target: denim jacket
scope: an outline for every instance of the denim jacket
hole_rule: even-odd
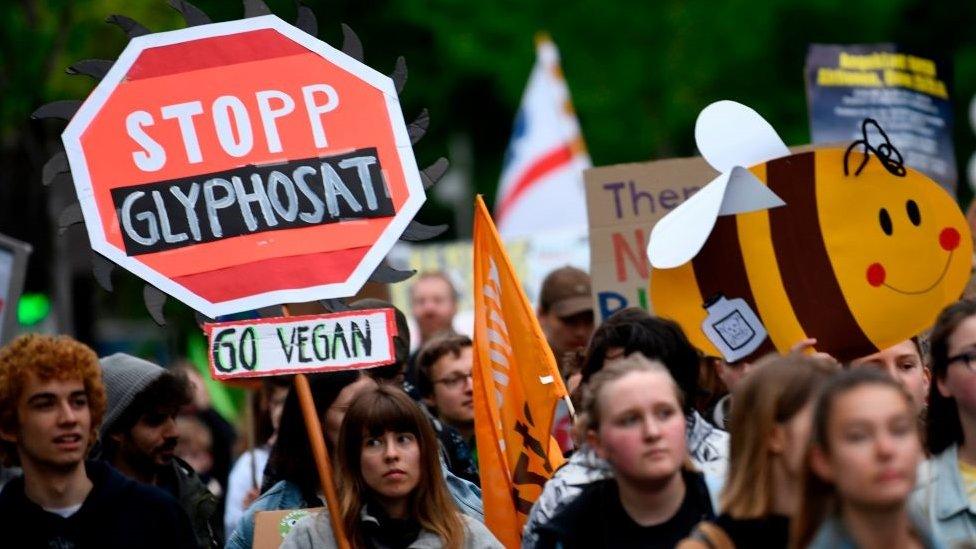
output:
[[[334,537],[329,515],[327,509],[319,513],[306,516],[298,520],[281,545],[281,549],[336,549],[337,545]],[[462,549],[505,549],[502,545],[484,525],[468,516],[461,516],[465,529],[465,534]],[[441,549],[443,545],[441,538],[434,532],[426,530],[421,530],[419,536],[409,545],[407,549]],[[367,512],[368,508],[364,507],[361,512],[362,521],[380,524],[378,519]]]
[[[961,474],[958,467],[957,445],[953,445],[938,455],[931,458],[920,466],[915,489],[910,500],[912,511],[925,519],[928,527],[936,538],[949,547],[962,542],[971,542],[976,539],[976,506],[971,503],[967,497]]]
[[[298,486],[284,479],[275,484],[251,504],[240,520],[239,525],[225,545],[225,549],[251,549],[253,542],[254,521],[256,512],[324,506],[323,502],[306,502]],[[480,488],[476,485],[452,474],[441,460],[442,472],[449,491],[460,511],[465,515],[481,523],[485,522]]]
[[[858,549],[857,543],[850,535],[839,518],[831,515],[820,527],[807,549]],[[924,517],[910,513],[910,517],[924,549],[942,549],[946,546],[932,536],[926,527]]]
[[[225,549],[248,549],[252,548],[256,512],[306,508],[321,506],[322,502],[306,502],[299,487],[290,481],[282,480],[275,484],[252,503],[241,518],[236,529],[226,543]]]

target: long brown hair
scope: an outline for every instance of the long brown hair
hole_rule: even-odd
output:
[[[721,508],[735,519],[746,519],[763,517],[771,514],[774,477],[772,473],[773,457],[769,450],[769,442],[776,426],[787,423],[806,406],[835,369],[823,361],[803,356],[787,356],[762,360],[742,382],[733,399],[728,429],[731,434],[729,476],[721,496]]]
[[[843,371],[828,381],[816,402],[810,442],[806,455],[802,477],[802,495],[798,512],[792,523],[791,548],[805,548],[810,544],[823,522],[838,510],[839,498],[835,486],[815,473],[811,465],[811,457],[814,447],[829,454],[830,449],[829,428],[836,401],[846,393],[862,387],[871,385],[891,388],[905,400],[906,405],[913,409],[912,398],[902,385],[886,374],[873,368],[856,368]]]
[[[938,388],[938,381],[944,379],[949,365],[948,339],[966,319],[976,315],[976,301],[965,299],[947,306],[939,315],[930,337],[931,368],[932,378],[929,388],[926,435],[925,441],[928,452],[933,455],[938,454],[954,444],[961,444],[963,440],[963,432],[955,398],[943,396]]]
[[[414,519],[426,530],[436,533],[441,539],[445,548],[458,549],[464,543],[465,530],[460,514],[447,491],[441,472],[438,441],[430,423],[417,404],[401,390],[389,384],[382,384],[360,395],[347,411],[341,427],[336,458],[341,517],[352,546],[365,547],[361,526],[361,513],[370,489],[366,484],[361,471],[361,455],[365,438],[380,436],[385,432],[410,433],[416,436],[420,452],[419,483],[412,493],[408,507]]]

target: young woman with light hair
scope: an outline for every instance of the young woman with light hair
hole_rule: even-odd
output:
[[[680,549],[751,547],[786,548],[789,542],[789,517],[795,513],[799,496],[799,479],[809,436],[814,397],[837,367],[823,361],[799,355],[762,360],[741,383],[732,406],[728,424],[731,437],[729,475],[720,499],[722,513],[716,520],[700,524],[688,539],[679,544]]]
[[[683,395],[666,367],[639,354],[633,354],[624,359],[611,361],[590,380],[583,403],[587,443],[612,468],[614,477],[596,481],[582,488],[580,494],[540,527],[538,539],[532,545],[537,548],[672,547],[688,534],[697,522],[714,517],[715,504],[704,475],[696,470],[689,459],[686,437],[686,420],[683,411]]]

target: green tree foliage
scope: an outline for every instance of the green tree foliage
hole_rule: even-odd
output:
[[[594,162],[599,165],[693,153],[692,127],[698,110],[713,99],[730,98],[746,102],[764,114],[792,145],[809,140],[802,69],[808,42],[861,43],[893,40],[952,57],[957,67],[955,90],[962,129],[969,129],[963,117],[976,83],[976,42],[966,30],[976,21],[976,9],[907,0],[867,0],[856,3],[833,0],[624,1],[611,3],[583,0],[569,3],[556,0],[475,2],[459,0],[406,0],[352,3],[318,0],[305,2],[318,14],[321,37],[334,44],[341,43],[339,21],[354,27],[364,41],[368,63],[387,73],[398,54],[406,55],[411,76],[404,99],[408,118],[427,105],[433,120],[431,138],[417,149],[423,161],[444,154],[447,136],[464,132],[474,138],[479,190],[492,196],[512,119],[534,58],[533,35],[547,30],[561,49],[563,66]],[[109,13],[124,13],[156,31],[182,27],[180,17],[161,0],[126,2],[118,0],[23,2],[4,19],[0,65],[3,77],[2,129],[6,144],[23,130],[26,115],[42,101],[83,96],[91,86],[82,78],[65,76],[62,69],[75,60],[91,57],[114,58],[126,42],[121,32],[102,22]],[[199,0],[195,3],[218,21],[242,16],[240,4],[225,0]],[[269,0],[273,12],[290,21],[296,8],[289,0]]]
[[[474,148],[475,189],[493,199],[514,115],[534,59],[533,36],[547,30],[561,49],[563,67],[593,161],[598,165],[694,154],[693,124],[699,110],[713,100],[730,98],[752,105],[770,121],[790,145],[810,140],[802,69],[808,43],[860,43],[896,41],[925,53],[943,54],[953,61],[957,152],[961,174],[976,142],[966,116],[976,83],[976,4],[919,0],[746,0],[566,1],[377,0],[372,2],[306,1],[318,16],[320,37],[336,46],[341,44],[340,21],[349,24],[362,37],[367,63],[384,73],[390,72],[398,55],[406,56],[410,74],[402,99],[408,120],[427,107],[433,121],[427,137],[416,148],[421,166],[447,154],[447,143],[454,134],[468,135]],[[39,185],[41,166],[56,144],[61,124],[28,122],[29,112],[47,100],[83,98],[93,86],[89,79],[63,73],[68,64],[84,58],[115,58],[127,42],[121,31],[103,22],[112,12],[128,15],[156,32],[183,27],[182,19],[164,0],[23,0],[5,9],[0,25],[0,212],[0,230],[32,241],[52,238],[44,209],[45,191]],[[196,4],[218,22],[242,16],[242,5],[230,0],[198,0]],[[432,199],[420,216],[424,222],[448,222],[452,213]],[[274,13],[293,21],[297,6],[290,0],[267,0]],[[968,203],[967,184],[960,182],[961,198]]]

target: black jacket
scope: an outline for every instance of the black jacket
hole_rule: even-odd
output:
[[[737,548],[760,547],[769,549],[784,548],[789,547],[789,527],[790,521],[789,517],[778,515],[770,515],[762,518],[746,519],[734,519],[726,514],[722,514],[713,522],[727,534]]]
[[[627,548],[634,547],[648,548],[673,547],[688,535],[700,521],[713,519],[715,515],[703,475],[697,472],[682,471],[686,487],[685,497],[679,509],[669,520],[659,525],[642,528],[629,518],[620,501],[615,478],[596,481],[586,486],[581,493],[553,516],[551,520],[539,527],[539,537],[533,549],[550,549],[554,548],[571,549]]]
[[[207,488],[191,466],[179,458],[173,457],[171,466],[161,475],[157,484],[175,498],[188,516],[197,540],[197,547],[204,549],[209,548],[218,549],[224,545],[223,517],[220,511],[218,499]]]
[[[3,546],[30,549],[36,548],[79,549],[95,548],[106,549],[137,547],[141,549],[193,548],[197,545],[189,521],[177,501],[161,490],[129,480],[104,462],[90,461],[85,463],[87,476],[94,486],[77,512],[67,518],[44,510],[25,496],[23,475],[11,481],[0,491],[0,520]]]

